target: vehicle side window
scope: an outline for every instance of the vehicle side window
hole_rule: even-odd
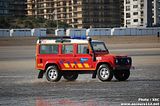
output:
[[[81,54],[88,54],[89,50],[88,45],[86,44],[79,44],[78,47],[78,52],[76,53]]]
[[[40,54],[58,54],[58,45],[40,45]]]
[[[73,45],[67,44],[69,45],[63,45],[62,48],[62,53],[65,54],[73,54]]]

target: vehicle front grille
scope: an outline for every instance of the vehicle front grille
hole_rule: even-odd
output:
[[[115,61],[116,65],[131,65],[132,63],[132,61],[130,57],[126,57],[128,58],[116,58]]]

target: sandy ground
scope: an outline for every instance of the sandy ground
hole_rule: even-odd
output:
[[[45,78],[38,80],[37,77],[38,72],[35,68],[35,46],[36,38],[26,38],[0,38],[0,105],[5,106],[67,106],[119,106],[123,103],[145,103],[147,102],[138,101],[139,98],[146,98],[152,100],[152,98],[157,98],[160,100],[160,66],[159,68],[160,60],[160,44],[156,37],[132,37],[134,38],[126,37],[116,37],[110,38],[106,37],[105,39],[108,40],[107,46],[111,53],[118,54],[127,54],[131,56],[133,61],[133,66],[134,66],[131,70],[131,75],[128,81],[119,82],[115,78],[110,82],[102,82],[97,79],[92,79],[90,75],[80,75],[78,79],[74,82],[68,82],[63,79],[56,83],[52,83],[48,82]],[[159,103],[159,101],[150,101],[146,103]],[[131,39],[127,43],[125,42],[127,39]],[[98,38],[103,40],[103,37]],[[134,42],[133,39],[137,39]]]
[[[116,36],[92,36],[93,39],[100,40],[106,42],[108,44],[129,44],[144,43],[160,43],[160,38],[157,38],[157,36],[131,36],[133,37],[129,36],[118,36],[120,37]],[[0,38],[0,46],[12,46],[19,45],[17,46],[26,45],[35,45],[37,38],[35,37],[12,37],[8,38]]]

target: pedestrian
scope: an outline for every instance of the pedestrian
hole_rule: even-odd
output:
[[[158,31],[157,35],[158,39],[160,37],[159,33]]]

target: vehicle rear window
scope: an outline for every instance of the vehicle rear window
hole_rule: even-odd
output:
[[[40,45],[40,54],[58,54],[58,45]]]
[[[65,54],[72,54],[73,52],[73,45],[67,44],[69,45],[63,45],[62,48],[62,53]]]
[[[88,45],[86,44],[79,44],[78,47],[78,52],[76,53],[81,54],[87,54],[89,50]]]

